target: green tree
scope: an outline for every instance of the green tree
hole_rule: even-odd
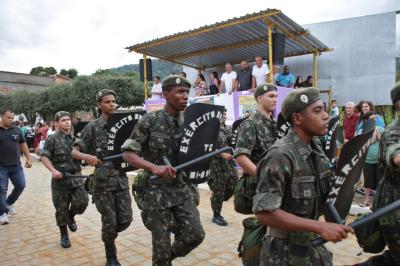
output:
[[[73,79],[78,76],[78,70],[75,69],[75,68],[71,68],[67,70],[65,69],[61,69],[59,74],[69,78]]]
[[[39,66],[31,69],[30,74],[34,75],[45,76],[49,76],[57,74],[57,70],[53,67],[47,67]]]

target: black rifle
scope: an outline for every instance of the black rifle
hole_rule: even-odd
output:
[[[348,225],[350,227],[354,229],[356,229],[364,225],[375,221],[395,210],[400,208],[400,200],[397,200],[392,203],[385,206],[376,210],[376,211],[367,216]],[[313,239],[312,244],[314,247],[318,246],[327,242],[329,242],[322,238],[318,238],[314,240]],[[333,218],[334,216],[334,212],[336,212],[337,213],[336,209],[332,206],[334,210],[335,211],[331,214]],[[339,215],[338,216],[340,220],[335,221],[341,223],[341,219]],[[332,212],[332,210],[332,208],[328,210]]]

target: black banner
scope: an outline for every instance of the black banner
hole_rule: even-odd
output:
[[[121,154],[121,147],[125,140],[129,138],[137,121],[147,112],[140,109],[140,111],[114,112],[110,117],[107,126],[108,133],[107,148],[107,152],[103,151],[103,157]],[[134,169],[129,166],[121,158],[113,160],[114,165],[118,168],[126,172]]]
[[[73,127],[73,135],[74,141],[77,139],[79,139],[81,135],[81,132],[83,129],[89,122],[79,122],[74,126]]]
[[[372,119],[368,119],[364,124],[364,131],[362,134],[358,135],[353,138],[343,146],[341,153],[339,157],[336,170],[334,183],[329,194],[327,201],[329,203],[333,203],[339,214],[342,220],[345,220],[351,206],[355,192],[356,186],[359,180],[371,140],[373,134],[375,129],[375,121]],[[325,212],[325,219],[330,222],[335,222],[328,212]]]
[[[223,115],[224,110],[224,106],[213,105],[201,103],[197,103],[189,106],[184,113],[183,138],[180,146],[179,159],[179,164],[181,164],[216,150],[216,146],[220,127],[220,121]],[[205,182],[210,172],[210,160],[207,160],[187,170],[186,171],[190,178],[192,183],[196,184]]]
[[[234,148],[236,147],[238,133],[240,128],[240,126],[244,120],[248,118],[249,117],[246,117],[235,121],[232,126],[232,138],[231,147]]]
[[[290,128],[290,123],[285,119],[281,113],[279,113],[277,121],[277,139],[281,139],[282,137],[286,136]]]
[[[334,117],[329,121],[328,132],[326,136],[324,136],[324,138],[323,149],[330,162],[333,162],[335,157],[336,157],[338,134],[339,130],[338,125],[339,127],[339,117]]]

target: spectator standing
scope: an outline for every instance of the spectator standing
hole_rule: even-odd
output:
[[[302,76],[297,76],[296,81],[294,85],[294,88],[301,88],[303,83]]]
[[[25,127],[26,131],[26,137],[25,135],[27,145],[29,149],[34,149],[34,138],[35,134],[34,133],[34,129],[32,125],[29,124]]]
[[[295,80],[295,76],[289,72],[289,68],[286,64],[284,67],[284,72],[277,77],[277,85],[280,86],[291,88],[294,86]]]
[[[20,159],[21,150],[26,158],[25,168],[29,168],[32,166],[32,162],[28,147],[26,144],[25,139],[21,132],[20,128],[14,126],[12,122],[14,115],[9,109],[1,113],[0,132],[0,149],[2,154],[0,157],[0,224],[5,224],[9,223],[8,215],[15,214],[15,203],[25,188],[25,178]],[[8,183],[10,179],[14,187],[10,195],[7,198]]]
[[[155,76],[153,80],[154,83],[152,87],[151,94],[151,99],[162,99],[162,85],[159,76]]]
[[[378,162],[379,154],[379,142],[382,134],[385,128],[376,125],[374,133],[372,137],[370,146],[369,146],[363,169],[364,181],[364,193],[365,191],[364,201],[361,207],[370,207],[370,193],[372,189],[375,190],[377,186],[379,180],[380,174]],[[365,122],[369,119],[376,119],[374,112],[367,112],[363,114],[361,119]],[[356,134],[361,134],[363,129],[359,129],[361,130]]]
[[[279,71],[279,67],[278,65],[274,65],[273,68],[273,83],[276,87],[276,80],[279,75],[280,75]]]
[[[268,79],[270,71],[267,65],[268,64],[263,63],[262,58],[261,56],[256,56],[255,59],[255,65],[253,66],[252,73],[252,88],[253,90],[258,86],[261,84],[264,84],[269,82]]]
[[[252,88],[252,71],[250,70],[248,62],[245,60],[243,60],[240,65],[241,70],[237,73],[237,77],[235,87],[235,91],[243,91],[248,90]]]
[[[310,74],[308,77],[307,75],[307,78],[303,83],[302,87],[308,88],[306,87],[311,87],[315,86],[313,84],[313,78]]]
[[[209,94],[207,86],[204,75],[200,73],[197,78],[195,82],[194,83],[195,90],[196,94],[196,96],[200,96],[207,95]]]
[[[333,117],[338,117],[339,115],[339,108],[338,108],[336,100],[331,100],[331,104],[330,119],[335,118]]]
[[[361,115],[356,125],[356,133],[361,131],[365,120],[361,119],[363,118],[362,115],[367,114],[365,113],[371,112],[374,114],[375,114],[374,107],[373,103],[369,101],[364,101],[363,99],[357,106],[357,108],[361,114]],[[385,124],[382,117],[379,115],[375,115],[376,126],[378,126],[384,128],[385,128]]]
[[[221,82],[219,90],[220,93],[224,93],[226,92],[230,94],[233,92],[235,81],[237,77],[237,73],[234,71],[231,63],[226,63],[225,67],[226,71],[222,76],[221,78]]]
[[[54,121],[52,121],[51,120],[50,125],[47,132],[47,136],[54,135],[52,134],[56,133],[56,129]]]
[[[218,94],[219,90],[220,81],[218,75],[218,73],[214,71],[214,72],[211,73],[210,78],[210,84],[209,89],[210,95],[213,95]]]
[[[356,128],[356,125],[359,118],[359,114],[356,110],[355,105],[353,102],[350,102],[346,103],[345,108],[346,115],[344,119],[343,126],[344,143],[348,142],[348,141],[354,137]]]

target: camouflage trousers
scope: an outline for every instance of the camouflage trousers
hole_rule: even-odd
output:
[[[107,191],[103,192],[93,193],[92,197],[98,211],[101,215],[102,227],[102,238],[103,242],[114,241],[117,237],[119,232],[123,231],[128,228],[132,220],[131,195],[130,197],[129,189],[122,190],[112,191]]]
[[[232,196],[234,192],[234,189],[238,181],[238,176],[230,173],[228,174],[213,175],[207,181],[210,189],[212,193],[210,200],[212,209],[214,213],[220,213],[222,208],[223,202],[229,200]]]
[[[152,240],[153,252],[152,259],[153,265],[172,265],[171,261],[177,257],[182,257],[186,255],[203,241],[205,234],[200,221],[200,216],[195,204],[191,198],[182,204],[170,208],[159,210],[148,210],[142,211],[142,218],[146,228],[152,232]],[[170,233],[168,229],[171,222],[171,216],[173,216],[178,229],[173,244],[171,245]]]
[[[83,186],[72,188],[52,188],[52,198],[53,204],[56,210],[55,216],[56,220],[58,226],[63,226],[69,224],[71,221],[71,216],[78,214],[82,214],[86,209],[88,205],[88,196]]]
[[[394,217],[395,224],[389,229],[381,223],[380,219],[379,224],[380,231],[384,239],[389,250],[385,256],[390,257],[400,266],[400,210],[395,210],[397,211],[392,212],[390,216]],[[379,184],[374,199],[373,209],[375,210],[383,207],[395,201],[400,199],[400,189],[398,185],[392,184],[386,180],[383,179]]]
[[[259,265],[266,266],[287,266],[293,264],[289,264],[290,257],[288,239],[280,239],[269,236],[264,236],[263,242],[260,255]],[[310,246],[309,259],[312,264],[301,264],[297,266],[306,266],[310,265],[317,266],[332,266],[332,257],[329,251],[322,245],[315,248]]]

